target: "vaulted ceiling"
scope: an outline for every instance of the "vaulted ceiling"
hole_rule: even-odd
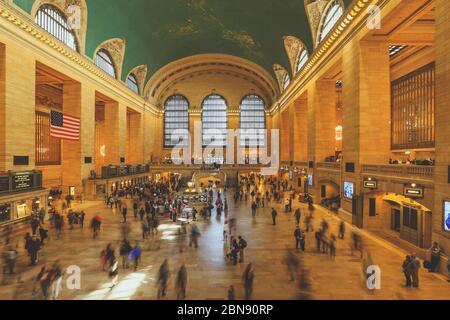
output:
[[[86,52],[92,58],[96,49],[101,43],[112,38],[122,38],[126,40],[126,49],[122,75],[122,79],[136,66],[144,64],[148,66],[148,78],[162,67],[173,61],[193,55],[207,53],[221,53],[237,56],[255,62],[272,74],[272,64],[277,63],[289,69],[290,64],[283,45],[283,36],[289,35],[297,37],[303,41],[309,50],[313,51],[313,41],[303,0],[100,0],[86,0],[88,8],[88,18]],[[31,12],[34,0],[14,0],[14,2],[27,12]],[[352,0],[345,0],[345,5],[349,4]]]

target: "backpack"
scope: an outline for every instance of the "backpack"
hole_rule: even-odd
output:
[[[244,250],[246,248],[248,244],[247,243],[244,239],[241,239],[240,244]]]

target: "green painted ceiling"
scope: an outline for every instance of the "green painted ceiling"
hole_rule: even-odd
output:
[[[288,58],[284,50],[283,36],[292,35],[301,39],[311,52],[313,47],[311,34],[304,6],[304,0],[102,0],[86,0],[88,7],[88,29],[86,47],[86,54],[91,57],[100,43],[112,38],[125,38],[127,43],[122,77],[126,77],[127,73],[138,65],[147,64],[149,68],[149,76],[168,63],[191,55],[205,53],[221,53],[233,55],[248,59],[262,66],[272,74],[272,64],[278,63],[290,70]],[[30,12],[34,0],[13,0],[25,11]],[[352,0],[345,0],[347,6]]]

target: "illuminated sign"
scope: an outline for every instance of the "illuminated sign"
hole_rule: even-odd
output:
[[[404,191],[404,195],[411,198],[423,198],[424,196],[424,189],[419,187],[405,187]]]
[[[350,182],[344,182],[344,192],[343,194],[346,199],[350,199],[351,200],[353,199],[354,191],[354,183]]]
[[[308,186],[313,186],[314,181],[313,180],[313,176],[312,174],[308,174]]]
[[[450,201],[444,201],[444,231],[449,232],[450,232]]]
[[[378,187],[378,182],[375,180],[369,179],[365,179],[363,184],[364,186],[364,188],[373,189],[377,189]]]

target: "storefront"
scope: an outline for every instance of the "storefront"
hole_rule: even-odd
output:
[[[48,192],[45,190],[39,190],[41,191],[36,191],[7,195],[0,196],[0,228],[4,226],[12,223],[16,223],[27,220],[31,215],[33,213],[37,213],[42,208],[47,211],[47,202]]]

